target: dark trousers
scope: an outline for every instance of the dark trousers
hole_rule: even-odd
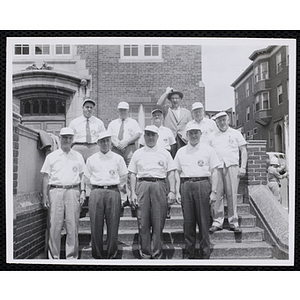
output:
[[[163,228],[164,228],[167,210],[167,187],[165,181],[147,182],[149,181],[140,181],[137,185],[137,195],[138,199],[137,216],[139,233],[140,253],[141,257],[147,259],[154,258],[158,259],[162,257],[163,235]],[[150,248],[152,243],[152,249]]]
[[[104,258],[103,245],[103,235],[104,219],[106,220],[107,232],[107,258],[113,258],[117,255],[118,249],[118,231],[120,218],[121,206],[121,199],[119,191],[117,188],[111,189],[102,189],[96,188],[91,191],[89,202],[89,210],[91,226],[92,255],[96,259],[100,259]]]
[[[204,180],[195,182],[187,181],[181,184],[181,192],[182,200],[181,200],[184,219],[184,235],[186,247],[185,248],[185,258],[195,258],[196,233],[196,224],[198,224],[199,229],[200,251],[200,257],[206,259],[210,258],[210,240],[209,236],[210,218],[209,201],[211,189],[211,185],[209,180]]]

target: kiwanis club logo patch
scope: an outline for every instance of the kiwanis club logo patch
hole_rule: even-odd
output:
[[[109,173],[112,177],[115,176],[116,173],[115,170],[110,170]]]
[[[73,172],[77,172],[78,170],[77,166],[75,166],[72,168]]]
[[[203,160],[199,160],[198,162],[198,166],[203,167],[204,165],[204,161]]]
[[[164,166],[164,162],[163,161],[159,161],[158,163],[160,166]]]
[[[91,135],[96,135],[96,131],[95,130],[91,130]]]
[[[232,144],[234,143],[234,141],[229,135],[229,143]]]

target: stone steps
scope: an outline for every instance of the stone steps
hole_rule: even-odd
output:
[[[242,243],[219,243],[215,244],[211,243],[211,255],[210,259],[272,259],[273,253],[273,249],[270,245],[265,242],[244,242]],[[184,250],[184,243],[165,243],[163,246],[163,259],[176,259],[180,260],[183,258]],[[135,243],[136,244],[129,245],[120,243],[118,247],[118,252],[117,259],[139,259],[139,245]],[[80,259],[93,259],[91,253],[91,245],[80,245]],[[196,249],[198,249],[200,245],[196,245]],[[196,259],[198,255],[198,251],[196,251]]]

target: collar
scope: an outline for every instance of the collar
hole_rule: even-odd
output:
[[[57,149],[59,155],[63,155],[63,154],[67,155],[71,154],[69,155],[74,155],[74,150],[72,149],[70,149],[69,153],[64,152],[60,147],[58,150]]]
[[[99,149],[99,155],[100,159],[102,157],[110,157],[112,155],[112,151],[110,149],[106,154],[102,153]]]
[[[179,105],[178,108],[170,108],[173,110],[180,110],[181,107]]]
[[[142,148],[146,149],[144,150],[148,152],[149,151],[154,151],[158,148],[157,144],[153,147],[152,148],[148,147],[145,143],[145,146]]]
[[[200,142],[194,146],[191,145],[189,141],[187,145],[188,150],[195,149],[199,150],[200,146]]]

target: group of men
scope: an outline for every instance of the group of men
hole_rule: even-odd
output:
[[[67,233],[66,248],[66,259],[78,259],[78,228],[80,208],[87,196],[88,189],[91,230],[92,257],[96,259],[106,258],[111,259],[116,258],[118,251],[118,233],[121,210],[127,203],[136,210],[139,236],[139,252],[142,259],[162,259],[163,251],[163,229],[172,204],[177,203],[181,204],[184,221],[184,234],[185,244],[184,259],[195,259],[196,225],[199,229],[200,257],[207,260],[210,256],[210,234],[223,229],[224,217],[224,205],[223,196],[225,191],[228,208],[228,222],[231,230],[237,233],[241,232],[238,222],[237,209],[237,193],[239,177],[245,175],[247,159],[246,142],[240,132],[229,127],[229,116],[223,111],[214,116],[214,121],[205,117],[204,108],[201,102],[194,102],[191,112],[179,105],[184,94],[169,87],[158,101],[156,108],[152,110],[152,123],[142,131],[135,120],[129,117],[129,106],[127,102],[120,102],[118,106],[118,119],[111,121],[106,131],[102,121],[93,116],[95,102],[87,98],[83,103],[83,115],[73,120],[67,128],[62,128],[60,134],[61,148],[48,155],[41,171],[44,175],[43,182],[43,203],[45,208],[49,209],[49,238],[48,255],[49,259],[60,259],[61,233],[64,220]],[[104,220],[107,226],[107,255],[103,249],[103,236]],[[165,102],[168,98],[170,105]]]

